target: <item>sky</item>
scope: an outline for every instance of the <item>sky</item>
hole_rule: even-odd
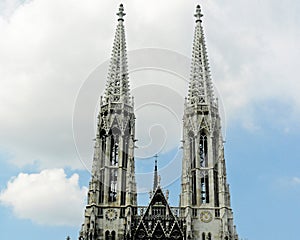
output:
[[[136,166],[140,204],[147,204],[148,199],[147,192],[152,185],[153,154],[159,153],[159,165],[163,189],[170,189],[170,204],[178,205],[181,152],[181,126],[184,98],[187,94],[187,83],[194,28],[194,14],[196,5],[201,4],[203,15],[203,23],[212,77],[221,112],[228,179],[231,187],[231,197],[234,219],[240,238],[251,240],[299,239],[298,226],[300,211],[300,154],[298,150],[300,139],[300,83],[299,79],[300,33],[300,2],[296,0],[233,0],[229,3],[224,1],[183,0],[124,0],[126,37],[132,94],[135,98],[136,117],[137,159]],[[77,239],[82,222],[92,157],[99,97],[103,92],[107,74],[107,68],[117,22],[116,14],[120,1],[102,0],[0,0],[0,134],[0,213],[1,239],[53,240],[66,238]]]

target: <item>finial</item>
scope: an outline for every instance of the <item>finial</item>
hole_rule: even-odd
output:
[[[196,18],[196,22],[200,22],[198,21],[202,22],[201,18],[203,15],[201,12],[201,10],[200,5],[197,5],[196,9],[196,13],[194,15]]]
[[[120,4],[119,8],[119,12],[117,14],[119,17],[118,21],[121,21],[119,20],[124,21],[123,17],[127,14],[124,12],[124,9],[123,4]]]
[[[154,155],[155,159],[155,166],[157,169],[157,162],[158,154],[156,154]]]

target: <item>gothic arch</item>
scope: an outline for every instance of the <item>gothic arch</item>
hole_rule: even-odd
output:
[[[117,232],[113,231],[111,233],[111,240],[116,240],[116,233]]]
[[[209,231],[207,238],[207,240],[212,240],[212,237],[210,232]]]
[[[191,169],[192,169],[196,168],[196,162],[195,145],[195,136],[193,132],[194,131],[189,131],[188,135],[189,149],[189,153],[191,164]]]
[[[100,167],[103,167],[105,164],[106,149],[107,141],[107,135],[105,130],[103,128],[100,132],[100,147],[101,151],[100,156]]]
[[[191,179],[192,197],[192,204],[195,205],[197,204],[197,186],[196,167],[196,161],[195,140],[195,136],[193,131],[189,131],[188,135],[189,147],[190,169],[191,167]]]
[[[199,133],[199,147],[200,163],[200,167],[208,167],[208,139],[207,130],[206,132],[203,128]]]
[[[110,234],[108,230],[105,232],[105,240],[109,240]]]
[[[118,166],[119,160],[119,150],[120,140],[121,132],[119,128],[115,127],[114,127],[109,131],[110,143],[110,162],[111,166]]]

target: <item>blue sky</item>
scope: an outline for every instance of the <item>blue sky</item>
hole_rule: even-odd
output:
[[[82,161],[89,168],[92,159],[93,141],[98,101],[83,99],[83,105],[93,110],[92,116],[83,116],[86,109],[75,109],[84,85],[92,79],[99,79],[99,89],[97,94],[101,94],[106,79],[99,73],[110,55],[116,23],[116,12],[120,1],[33,0],[29,1],[3,0],[0,4],[0,76],[0,130],[1,134],[0,145],[0,211],[1,239],[65,239],[67,235],[76,240],[82,221],[86,192],[90,176]],[[196,4],[200,3],[204,14],[204,27],[212,75],[221,107],[228,178],[231,188],[231,200],[238,232],[241,238],[251,240],[273,239],[298,239],[298,220],[300,213],[300,154],[298,150],[300,138],[299,61],[300,49],[298,45],[300,41],[299,18],[300,2],[295,0],[280,1],[276,0],[233,0],[229,4],[222,1],[150,1],[132,0],[123,2],[127,14],[125,18],[127,44],[128,50],[151,48],[168,49],[184,56],[190,57],[194,26],[193,16]],[[138,150],[137,173],[150,178],[139,185],[140,191],[145,192],[152,184],[153,154],[160,151],[159,163],[164,188],[170,190],[170,202],[177,205],[180,180],[166,170],[170,163],[180,163],[181,118],[184,97],[187,91],[186,80],[171,72],[142,69],[142,71],[131,70],[130,77],[132,92],[136,97]],[[73,128],[74,119],[84,121],[83,128]],[[144,193],[139,199],[142,204],[146,204],[148,196]],[[154,99],[166,107],[161,109],[152,104]],[[133,53],[128,66],[136,64]],[[147,109],[140,107],[147,103]]]

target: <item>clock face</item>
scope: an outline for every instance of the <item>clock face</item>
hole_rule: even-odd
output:
[[[200,220],[203,222],[207,223],[211,221],[212,219],[212,214],[208,211],[202,211],[200,214]]]
[[[108,221],[114,221],[117,217],[117,211],[114,209],[108,209],[106,212],[105,216]]]

